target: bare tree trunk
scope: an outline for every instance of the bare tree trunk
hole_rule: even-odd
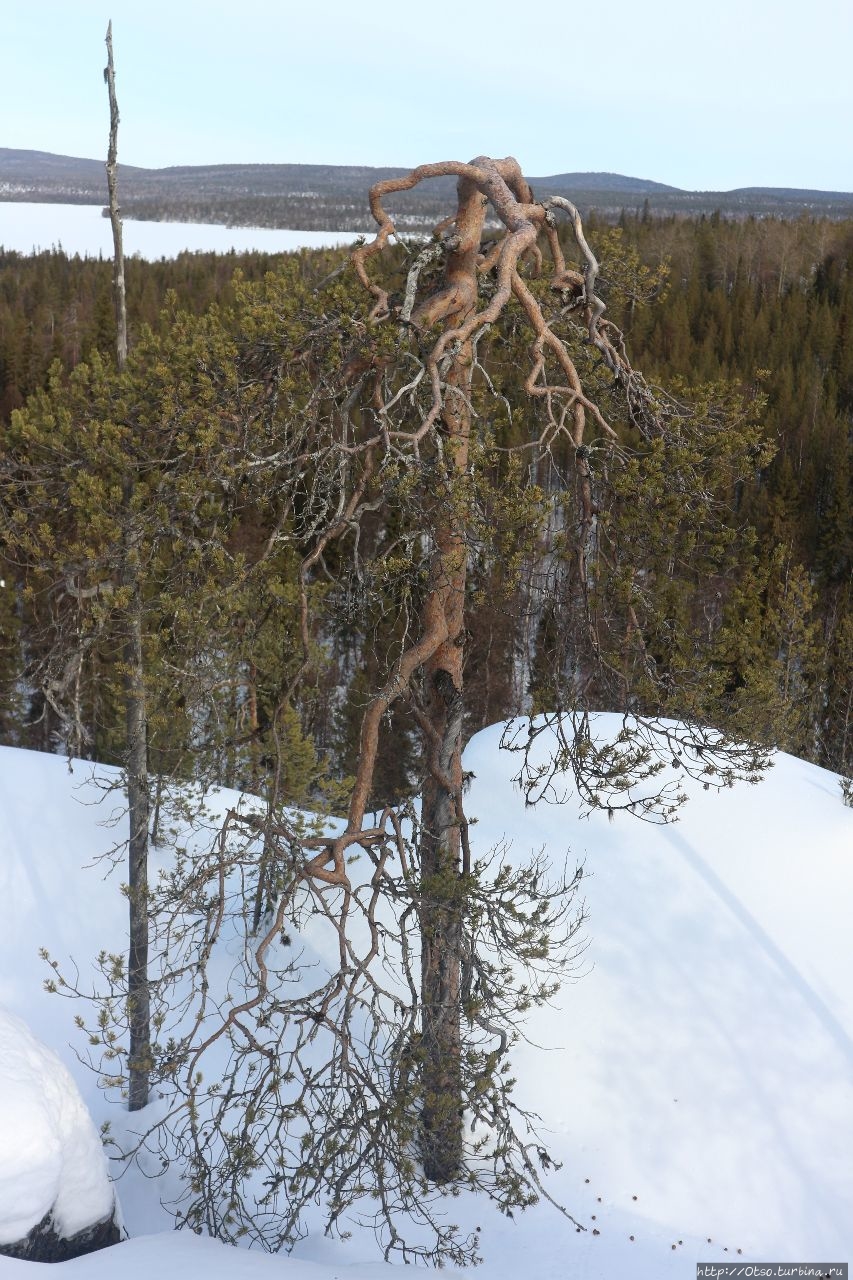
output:
[[[127,355],[127,322],[122,227],[117,196],[117,132],[120,119],[116,95],[112,39],[112,25],[110,20],[108,26],[106,40],[108,60],[104,75],[108,88],[110,108],[110,130],[108,156],[106,167],[108,186],[110,218],[114,244],[114,262],[113,287],[117,329],[116,344],[117,363],[120,370],[125,366]]]
[[[128,1109],[135,1112],[148,1104],[151,1057],[148,964],[149,945],[147,864],[150,803],[148,780],[148,730],[143,652],[143,607],[137,519],[133,512],[134,480],[132,474],[126,478],[124,489],[125,518],[128,523],[124,554],[123,583],[129,590],[125,659],[126,776],[129,822],[129,944],[127,1014],[130,1039],[128,1065]],[[106,35],[108,62],[103,75],[108,87],[110,110],[110,136],[106,166],[114,250],[113,290],[116,319],[116,360],[120,371],[127,361],[127,322],[122,227],[117,196],[117,139],[119,112],[116,99],[111,20]]]

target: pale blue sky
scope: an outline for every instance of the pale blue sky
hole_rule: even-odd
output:
[[[853,4],[846,0],[626,0],[510,2],[503,0],[408,0],[374,5],[328,0],[15,0],[3,13],[3,75],[0,81],[0,145],[99,158],[106,150],[108,106],[102,76],[106,22],[112,16],[120,109],[119,160],[143,166],[244,161],[384,165],[514,153],[531,176],[578,170],[609,170],[693,189],[728,189],[751,184],[853,191]]]

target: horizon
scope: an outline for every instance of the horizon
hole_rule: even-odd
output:
[[[8,147],[84,158],[105,152],[109,109],[102,76],[107,22],[112,17],[119,107],[119,161],[148,168],[241,164],[312,163],[404,168],[443,158],[515,154],[526,173],[546,175],[574,172],[638,174],[685,191],[732,191],[748,186],[845,193],[851,185],[846,126],[853,108],[853,88],[845,62],[853,33],[853,11],[836,0],[814,0],[808,24],[822,35],[821,76],[805,79],[799,12],[791,0],[720,1],[712,29],[697,12],[671,12],[665,0],[653,0],[641,9],[613,0],[604,35],[594,13],[571,14],[548,0],[534,24],[521,21],[506,0],[498,0],[486,21],[478,10],[440,0],[427,23],[417,11],[395,12],[392,23],[370,27],[341,0],[320,0],[304,12],[279,12],[261,0],[246,0],[239,10],[225,0],[187,0],[179,7],[155,0],[144,9],[119,0],[106,9],[88,0],[71,7],[61,0],[42,0],[7,14],[6,47],[13,52],[1,90]]]
[[[653,184],[665,190],[687,194],[730,194],[740,191],[792,191],[825,195],[853,195],[853,182],[849,188],[832,188],[798,187],[787,185],[770,186],[751,182],[732,188],[699,187],[685,188],[637,173],[627,173],[601,169],[587,170],[565,170],[549,169],[536,174],[529,172],[528,176],[535,180],[576,175],[583,178],[599,177],[616,178]],[[299,161],[231,160],[200,163],[176,163],[165,165],[139,165],[127,160],[119,162],[119,168],[142,170],[151,173],[159,173],[177,169],[290,168],[326,168],[386,170],[390,169],[405,171],[407,166],[400,164],[374,164],[358,161],[335,163],[324,160]],[[105,163],[101,157],[93,155],[76,155],[48,150],[42,147],[0,147],[0,153],[11,152],[89,163]],[[5,199],[0,191],[0,203]]]

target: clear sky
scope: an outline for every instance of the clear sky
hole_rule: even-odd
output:
[[[0,79],[0,145],[99,158],[105,154],[108,126],[104,37],[112,17],[120,110],[119,161],[146,166],[244,161],[383,165],[513,154],[530,175],[589,170],[618,172],[692,189],[726,190],[748,184],[853,191],[853,2],[847,0],[596,0],[514,0],[408,0],[372,5],[346,0],[18,0],[3,6],[3,73]]]

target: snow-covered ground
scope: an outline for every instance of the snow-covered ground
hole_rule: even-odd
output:
[[[256,250],[271,253],[354,243],[358,232],[276,230],[267,228],[231,228],[215,225],[172,222],[146,222],[126,219],[123,224],[124,251],[127,256],[137,255],[148,260],[175,257],[184,250],[226,253]],[[70,256],[111,258],[114,253],[110,221],[102,216],[100,206],[35,203],[0,202],[0,247],[26,254],[60,247]]]
[[[515,759],[498,751],[499,727],[476,736],[465,756],[474,778],[469,801],[479,850],[508,839],[515,860],[546,847],[553,862],[584,860],[588,945],[577,978],[529,1024],[534,1042],[517,1050],[518,1100],[540,1112],[550,1148],[564,1167],[549,1177],[548,1188],[588,1229],[582,1234],[545,1203],[509,1222],[468,1196],[452,1203],[453,1221],[482,1228],[483,1280],[509,1280],[520,1273],[542,1280],[665,1280],[694,1275],[697,1261],[853,1261],[853,933],[853,811],[844,807],[835,776],[782,754],[762,784],[713,795],[696,786],[677,826],[648,826],[627,815],[580,817],[574,803],[528,810],[511,782]],[[117,1116],[73,1051],[84,1047],[73,1025],[74,1004],[43,992],[42,946],[62,961],[72,955],[85,977],[98,950],[120,948],[125,927],[120,871],[107,879],[97,858],[116,839],[108,819],[117,802],[90,785],[90,766],[2,748],[0,759],[0,1003],[22,1017],[71,1069],[97,1123]],[[396,1272],[377,1259],[373,1238],[358,1232],[347,1243],[308,1238],[290,1258],[251,1254],[169,1229],[156,1182],[129,1175],[118,1187],[132,1241],[65,1265],[80,1280],[160,1276],[222,1280],[275,1273],[286,1280],[392,1280]],[[22,1280],[32,1264],[0,1259],[0,1280]]]

